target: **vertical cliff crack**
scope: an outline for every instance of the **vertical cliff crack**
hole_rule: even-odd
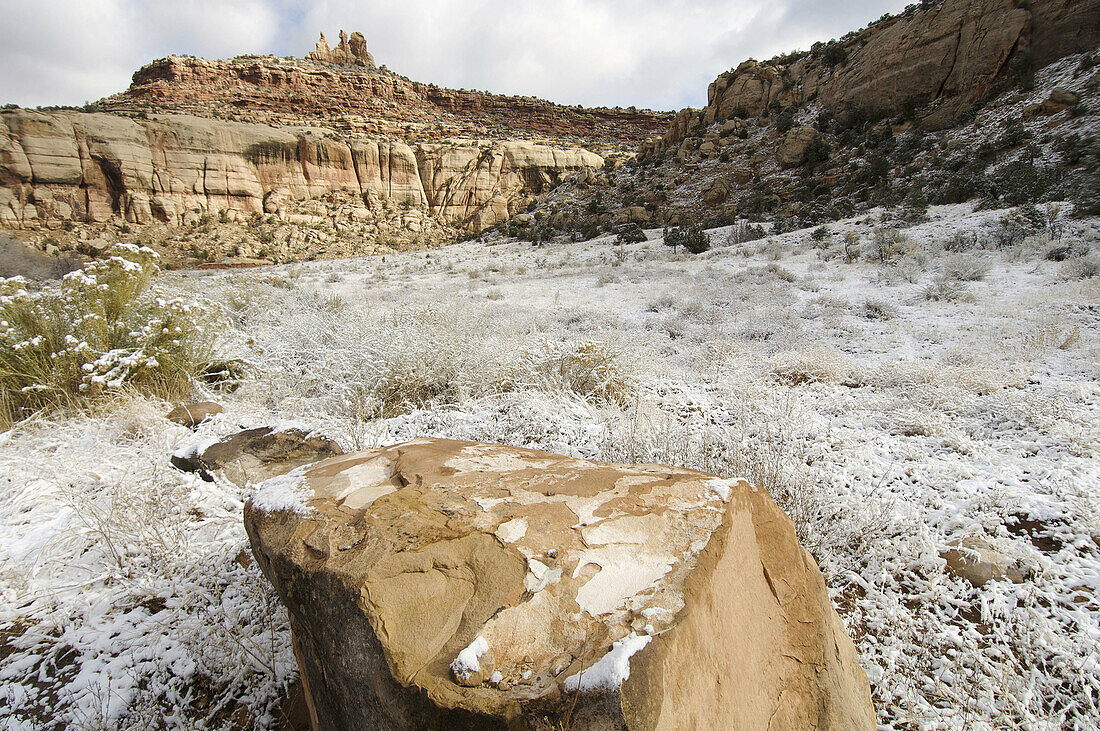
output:
[[[779,598],[772,579],[765,563],[761,560],[761,566],[765,580],[771,592],[777,603],[781,605],[782,603]]]
[[[351,161],[352,169],[355,175],[360,196],[364,194],[363,184],[360,176],[359,169],[354,152],[350,145],[346,145],[349,153],[349,157]]]
[[[952,59],[947,73],[944,77],[935,94],[932,100],[936,100],[941,98],[948,82],[952,77],[957,62],[959,51],[962,41],[962,37],[965,19],[960,22],[952,55]]]

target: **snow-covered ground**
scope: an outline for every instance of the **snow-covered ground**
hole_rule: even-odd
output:
[[[253,270],[164,274],[161,287],[217,302],[225,309],[224,350],[247,364],[251,374],[236,392],[212,394],[228,411],[194,433],[164,420],[167,405],[124,394],[95,415],[34,419],[0,436],[0,719],[13,726],[142,727],[166,714],[168,727],[273,726],[279,718],[278,699],[295,672],[285,617],[249,558],[240,513],[246,494],[226,481],[207,483],[169,467],[169,453],[199,439],[276,421],[302,421],[353,449],[429,435],[524,445],[594,459],[665,462],[751,478],[767,487],[798,524],[800,538],[817,559],[868,671],[881,724],[893,728],[1090,728],[1100,716],[1100,279],[1080,276],[1095,263],[1099,220],[1071,222],[1061,242],[1037,235],[1000,250],[944,251],[962,230],[989,244],[1005,212],[935,207],[931,221],[906,229],[887,263],[870,259],[877,216],[835,223],[822,241],[803,231],[725,247],[725,229],[713,231],[717,248],[698,257],[670,250],[658,239],[621,247],[608,237],[581,244],[467,243],[426,252]],[[1024,582],[994,581],[977,588],[947,572],[940,552],[966,536],[983,536],[1027,573]],[[1043,255],[1065,245],[1094,252],[1059,263]]]

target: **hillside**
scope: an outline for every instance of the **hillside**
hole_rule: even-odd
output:
[[[1071,199],[1095,210],[1098,115],[1100,4],[1093,2],[1033,2],[1025,5],[997,0],[970,3],[948,0],[915,5],[838,39],[765,62],[749,60],[724,73],[709,86],[707,108],[680,110],[664,135],[647,140],[626,167],[591,177],[543,202],[537,215],[543,226],[522,235],[539,239],[565,232],[585,237],[627,222],[656,225],[699,222],[715,226],[741,219],[774,221],[783,228],[836,220],[873,206],[887,206],[917,217],[928,204],[984,199],[991,205]]]

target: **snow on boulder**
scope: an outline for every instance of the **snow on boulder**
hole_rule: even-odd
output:
[[[812,557],[797,545],[793,525],[766,493],[745,483],[667,466],[601,464],[521,448],[424,438],[387,448],[324,459],[264,488],[245,506],[245,523],[255,558],[289,610],[294,647],[315,728],[443,728],[875,728],[869,685]],[[283,501],[286,480],[293,480],[292,510]]]

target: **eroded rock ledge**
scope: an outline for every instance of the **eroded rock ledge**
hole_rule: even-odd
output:
[[[0,227],[30,228],[70,221],[105,221],[116,215],[139,225],[156,221],[177,225],[191,223],[204,215],[224,213],[232,219],[266,213],[294,221],[295,203],[338,191],[361,201],[349,214],[353,220],[385,222],[392,210],[424,213],[402,223],[420,225],[427,216],[451,226],[478,231],[509,217],[568,173],[600,167],[604,158],[580,148],[566,149],[518,141],[455,140],[411,146],[399,141],[335,137],[325,130],[307,127],[292,129],[166,114],[145,121],[98,113],[16,111],[0,112]],[[315,217],[301,220],[306,224],[322,223]]]
[[[512,447],[426,439],[322,461],[264,482],[244,511],[253,554],[289,609],[298,660],[316,728],[556,728],[563,723],[572,728],[874,728],[868,683],[812,558],[797,545],[792,524],[765,493],[741,482],[659,465],[607,465]]]

